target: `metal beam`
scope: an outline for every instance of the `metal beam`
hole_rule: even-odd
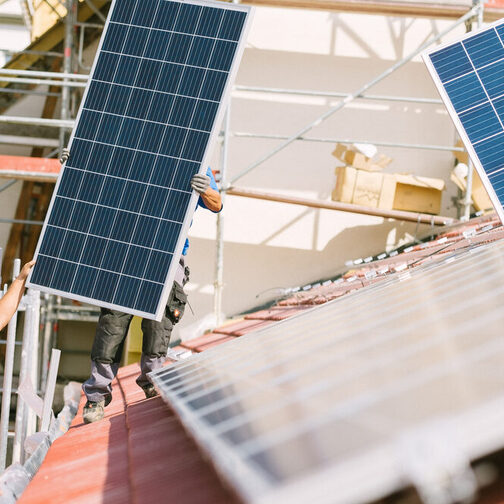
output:
[[[52,119],[36,118],[0,115],[0,123],[22,124],[27,125],[40,126],[55,127],[59,128],[64,127],[71,129],[74,125],[74,121],[70,120]]]
[[[30,137],[26,136],[8,135],[4,135],[0,134],[0,144],[23,145],[34,147],[58,147],[59,143],[57,139],[44,138]]]
[[[256,199],[299,205],[313,208],[334,210],[393,219],[425,224],[442,226],[452,224],[456,224],[457,220],[449,217],[395,210],[388,210],[332,201],[325,201],[280,195],[247,189],[232,187],[226,191],[227,195],[239,196]]]
[[[32,78],[36,77],[39,78],[67,79],[87,81],[90,76],[83,74],[79,74],[67,72],[56,72],[42,71],[28,70],[14,69],[0,68],[0,75],[20,76],[24,76]]]
[[[232,90],[237,91],[241,91],[261,93],[298,95],[301,96],[310,96],[326,98],[345,98],[351,95],[349,93],[335,92],[328,92],[304,90],[260,87],[238,85]],[[407,102],[427,104],[443,104],[442,99],[414,97],[403,97],[380,95],[366,95],[358,95],[355,99],[364,100],[386,101],[401,102]]]
[[[59,81],[38,79],[34,79],[19,77],[2,77],[0,74],[0,82],[24,84],[39,85],[60,86],[65,89],[71,87],[79,87],[83,88],[87,85],[85,83],[77,82]]]
[[[455,151],[465,152],[465,149],[461,147],[451,146],[444,146],[425,144],[415,144],[391,142],[375,141],[368,140],[324,138],[306,137],[298,137],[296,141],[314,142],[323,143],[331,143],[354,144],[358,143],[395,148],[434,150],[454,152]],[[258,134],[242,132],[233,132],[231,135],[239,138],[247,138],[270,139],[284,140],[290,137],[279,135]]]
[[[448,2],[444,1],[401,1],[379,0],[240,0],[243,4],[289,8],[311,9],[326,10],[340,12],[349,12],[367,14],[394,16],[423,17],[456,19],[463,15],[470,6],[470,2],[461,0]],[[487,7],[485,11],[485,21],[494,21],[503,17],[503,9]]]

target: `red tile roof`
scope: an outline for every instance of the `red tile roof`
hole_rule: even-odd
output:
[[[95,503],[118,504],[146,504],[171,502],[179,504],[234,504],[239,501],[223,487],[211,466],[203,460],[195,444],[187,435],[178,419],[159,397],[146,400],[142,390],[136,385],[135,380],[139,373],[139,366],[135,364],[121,369],[113,384],[114,398],[106,410],[106,417],[102,421],[86,425],[82,421],[82,409],[86,399],[83,397],[77,414],[68,432],[52,445],[41,467],[19,500],[19,504],[91,504]]]

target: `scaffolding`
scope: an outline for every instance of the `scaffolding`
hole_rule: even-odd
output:
[[[368,143],[395,148],[452,152],[464,150],[450,145],[438,145],[388,142],[351,138],[324,138],[309,136],[311,130],[356,100],[390,102],[401,102],[439,105],[441,100],[428,98],[382,95],[369,93],[372,87],[385,79],[457,27],[465,24],[469,30],[475,22],[478,26],[482,23],[484,10],[482,0],[473,0],[473,5],[463,9],[453,7],[445,17],[459,16],[448,28],[435,35],[407,56],[398,61],[385,71],[352,93],[244,86],[234,86],[237,91],[340,99],[339,103],[292,135],[270,135],[231,130],[231,106],[227,110],[220,138],[220,183],[223,200],[228,196],[249,197],[316,208],[323,208],[437,225],[452,224],[453,219],[409,212],[387,211],[333,202],[316,201],[258,192],[235,186],[239,180],[276,155],[296,142],[327,143]],[[66,144],[68,134],[74,123],[72,116],[77,107],[80,91],[86,86],[88,76],[77,72],[89,70],[83,59],[87,35],[96,37],[102,28],[105,18],[101,8],[107,5],[107,0],[64,0],[61,4],[67,14],[50,32],[51,37],[58,37],[63,47],[58,51],[56,43],[49,47],[39,40],[17,56],[16,64],[0,70],[0,95],[13,95],[36,94],[60,100],[60,120],[49,117],[27,117],[0,115],[0,123],[5,123],[60,130],[58,138],[0,135],[0,142],[36,145],[38,149],[51,148],[47,157],[56,157]],[[67,306],[48,296],[43,299],[42,310],[43,335],[40,367],[46,370],[51,348],[54,344],[54,323],[66,317],[74,320],[97,321],[97,309],[85,307]],[[279,140],[278,147],[256,160],[235,176],[228,176],[229,145],[232,138],[247,138]],[[217,324],[221,323],[223,290],[225,213],[217,215],[216,238],[216,255],[214,285],[214,308]],[[44,55],[63,60],[59,72],[27,68]],[[314,6],[314,2],[271,0],[243,0],[244,3],[301,7]],[[0,223],[41,227],[44,215],[37,219],[0,219]],[[468,219],[471,207],[471,169],[463,201],[463,219]],[[316,4],[321,8],[344,10],[343,3],[338,0],[321,0]],[[417,14],[410,11],[409,15],[444,15],[433,9]],[[373,12],[377,13],[388,2],[367,2],[374,5]],[[48,376],[44,373],[41,377],[41,389],[45,388]],[[15,182],[10,182],[0,187],[0,192],[11,186]],[[47,180],[56,181],[56,174],[51,174]],[[81,13],[85,8],[87,17],[84,21]]]

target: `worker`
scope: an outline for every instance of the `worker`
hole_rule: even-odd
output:
[[[104,409],[112,399],[111,383],[117,374],[125,340],[132,317],[132,315],[109,309],[102,308],[97,327],[91,354],[91,376],[82,386],[87,399],[83,412],[84,423],[90,423],[103,419]],[[165,362],[173,327],[182,318],[187,299],[186,293],[183,288],[189,278],[189,269],[185,264],[185,257],[190,244],[186,238],[173,285],[162,320],[158,322],[151,320],[143,319],[141,324],[143,335],[142,355],[140,363],[141,373],[136,382],[143,390],[146,398],[154,397],[157,393],[147,377],[148,373],[162,366]],[[212,171],[208,168],[206,174],[195,174],[190,181],[191,188],[199,194],[197,206],[207,209],[215,213],[220,212],[222,208],[222,201]],[[63,164],[69,157],[69,151],[65,149],[60,160]]]
[[[0,300],[0,330],[6,326],[16,311],[23,295],[26,281],[31,269],[35,263],[35,259],[24,265],[20,273],[12,283],[7,292]]]

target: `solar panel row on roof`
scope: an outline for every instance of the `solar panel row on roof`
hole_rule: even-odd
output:
[[[184,418],[184,422],[246,502],[261,504],[318,502],[325,503],[374,502],[408,483],[406,460],[412,461],[404,449],[420,433],[427,444],[442,438],[441,455],[463,453],[475,459],[503,447],[504,431],[499,415],[502,410],[504,374],[501,370],[504,347],[501,331],[504,315],[498,298],[504,291],[504,245],[503,241],[468,251],[455,251],[442,261],[417,266],[405,276],[399,273],[380,283],[358,291],[355,296],[344,296],[185,359],[149,375],[167,402]],[[462,284],[471,289],[471,298],[461,297]],[[446,431],[460,434],[447,442]],[[428,450],[429,469],[434,454]]]
[[[161,315],[169,290],[165,287],[171,282],[196,200],[190,186],[190,179],[196,173],[206,169],[204,159],[229,82],[237,64],[250,8],[212,2],[155,0],[116,0],[113,4],[71,141],[71,155],[61,175],[37,252],[37,263],[29,284],[57,293],[153,318]]]

